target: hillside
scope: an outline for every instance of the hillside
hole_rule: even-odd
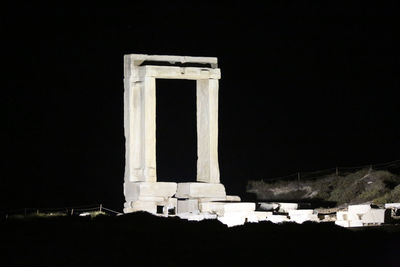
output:
[[[355,172],[342,175],[330,174],[312,180],[278,181],[249,181],[247,187],[247,192],[255,194],[258,200],[273,201],[293,201],[318,202],[327,204],[331,206],[337,206],[345,204],[355,204],[367,202],[371,202],[375,204],[380,204],[392,202],[400,202],[400,176],[387,171],[378,170],[378,171],[365,168]]]

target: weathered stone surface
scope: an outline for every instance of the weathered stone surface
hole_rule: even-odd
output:
[[[309,209],[305,209],[303,210],[289,210],[288,214],[291,222],[292,221],[293,221],[300,224],[306,221],[310,221],[319,222],[319,219],[317,214],[314,214],[314,210]]]
[[[155,214],[157,213],[157,206],[156,202],[146,201],[134,201],[136,202],[131,202],[130,205],[131,207],[124,208],[124,213],[128,213],[132,212],[143,211],[149,212]]]
[[[125,182],[136,182],[141,181],[152,182],[156,182],[155,135],[155,114],[156,110],[155,103],[155,77],[141,77],[139,80],[136,76],[137,69],[133,69],[124,77],[124,123],[126,146]]]
[[[155,182],[157,183],[149,182],[124,182],[124,192],[126,201],[136,201],[140,198],[153,197],[160,197],[165,198],[172,197],[176,193],[177,187],[177,183],[163,182]]]
[[[178,79],[197,80],[220,79],[221,77],[220,69],[204,68],[185,67],[163,66],[150,66],[149,65],[145,66],[139,67],[139,77],[154,77],[158,79]]]
[[[296,203],[278,203],[279,205],[279,212],[283,212],[286,213],[292,210],[297,210],[298,208],[298,204]]]
[[[181,213],[177,215],[179,218],[184,219],[191,221],[199,221],[207,219],[217,219],[217,215],[215,214],[204,214],[186,213]]]
[[[357,214],[351,213],[348,211],[338,211],[336,214],[336,220],[342,222],[337,225],[342,225],[340,224],[346,225],[346,223],[343,223],[343,221],[347,221],[349,226],[346,227],[349,227],[350,225],[350,221],[356,222],[354,221],[360,221],[361,217],[361,214],[359,217]]]
[[[349,205],[348,207],[348,211],[349,213],[358,214],[363,214],[371,210],[371,205],[369,204],[363,204],[359,205]]]
[[[364,226],[363,222],[360,220],[355,221],[357,220],[352,220],[350,221],[349,222],[349,227],[360,227]]]
[[[372,208],[370,204],[364,204],[360,205],[348,205],[348,211],[338,211],[336,215],[337,220],[335,224],[345,227],[358,227],[372,225],[379,225],[385,222],[385,209],[378,209]]]
[[[364,224],[383,224],[385,221],[385,209],[371,209],[371,210],[367,212],[364,215],[363,214],[361,219]]]
[[[263,202],[259,203],[260,205],[260,207],[258,207],[262,210],[271,211],[271,210],[275,210],[279,208],[279,204],[277,203],[272,203]]]
[[[260,221],[266,221],[268,216],[271,216],[272,214],[272,212],[258,211],[252,211],[254,212],[249,212],[247,215],[247,221],[250,222],[256,223]]]
[[[335,222],[336,220],[336,216],[332,214],[318,214],[318,216],[320,220],[320,222]]]
[[[224,216],[218,216],[218,220],[229,227],[237,226],[239,225],[243,225],[246,221],[246,216],[243,212],[243,214],[234,213],[232,214],[228,214]]]
[[[196,199],[187,199],[185,200],[178,200],[177,205],[177,212],[178,214],[183,213],[199,213],[199,201]]]
[[[175,208],[177,211],[177,205],[178,199],[176,198],[169,198],[164,202],[166,207],[169,209]],[[160,203],[162,203],[161,201]]]
[[[209,213],[216,214],[219,216],[223,216],[226,214],[231,213],[235,213],[233,212],[239,213],[241,212],[245,214],[249,212],[253,212],[255,209],[255,203],[239,202],[241,203],[233,203],[213,202],[209,202],[205,203],[200,203],[199,206],[200,211],[205,213]]]
[[[260,209],[263,210],[278,210],[279,212],[286,213],[291,210],[296,210],[299,208],[299,204],[297,203],[284,203],[266,202],[260,202]]]
[[[287,216],[283,215],[276,215],[272,214],[274,215],[268,215],[267,217],[267,221],[271,221],[273,223],[279,223],[288,222],[289,220]]]
[[[221,184],[198,183],[178,183],[176,195],[177,198],[225,198],[226,196],[225,187]]]
[[[239,202],[241,201],[241,198],[239,196],[231,195],[227,195],[226,197],[226,201]]]
[[[314,210],[310,209],[306,209],[302,210],[289,210],[288,213],[290,217],[295,216],[303,216],[312,215],[314,212]]]
[[[225,197],[208,197],[206,198],[197,198],[199,202],[199,203],[208,202],[216,202],[227,201],[227,198]]]
[[[162,202],[166,201],[167,197],[161,197],[145,196],[140,196],[139,194],[138,200],[143,201],[149,201],[158,202]]]
[[[337,220],[336,219],[335,224],[342,227],[350,227],[350,225],[349,221],[345,220]]]
[[[196,57],[186,56],[164,55],[158,55],[136,54],[130,54],[128,55],[124,55],[124,59],[127,64],[125,67],[125,73],[127,72],[135,66],[139,66],[145,61],[163,62],[176,63],[176,62],[181,63],[194,63],[211,64],[211,68],[217,68],[218,59],[215,57]]]
[[[220,183],[218,157],[218,79],[220,79],[220,71],[217,67],[217,58],[211,57],[191,57],[136,54],[124,55],[124,123],[126,146],[125,182],[157,182],[156,165],[156,93],[156,79],[192,79],[197,81],[197,128],[198,144],[197,181],[209,183]],[[158,66],[157,62],[170,62],[211,64],[211,68],[205,66],[199,67]],[[156,64],[140,66],[145,61],[155,61]]]
[[[348,219],[348,212],[346,211],[338,211],[336,214],[337,221],[347,221]]]
[[[198,150],[197,173],[197,181],[209,183],[219,183],[220,179],[218,159],[218,80],[214,79],[209,79],[207,80],[197,80],[197,87],[196,91],[197,95],[197,127],[198,145],[197,152]]]
[[[258,222],[267,220],[268,212],[264,212],[252,211],[243,209],[239,211],[233,210],[235,211],[224,211],[224,215],[218,215],[218,220],[230,227],[238,225],[241,225],[247,222],[257,223]]]

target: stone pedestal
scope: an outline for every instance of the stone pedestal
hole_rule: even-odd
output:
[[[213,198],[226,199],[226,195],[225,188],[223,184],[200,183],[178,183],[176,195],[177,198]]]

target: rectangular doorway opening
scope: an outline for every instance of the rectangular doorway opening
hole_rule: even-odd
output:
[[[196,89],[196,81],[190,80],[178,80],[156,79],[156,150],[157,172],[157,181],[164,182],[196,182],[197,148]]]

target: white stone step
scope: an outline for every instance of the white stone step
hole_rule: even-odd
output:
[[[177,191],[175,196],[178,198],[226,198],[226,194],[224,185],[222,184],[204,183],[199,183],[193,182],[195,183],[178,183],[177,187]]]

